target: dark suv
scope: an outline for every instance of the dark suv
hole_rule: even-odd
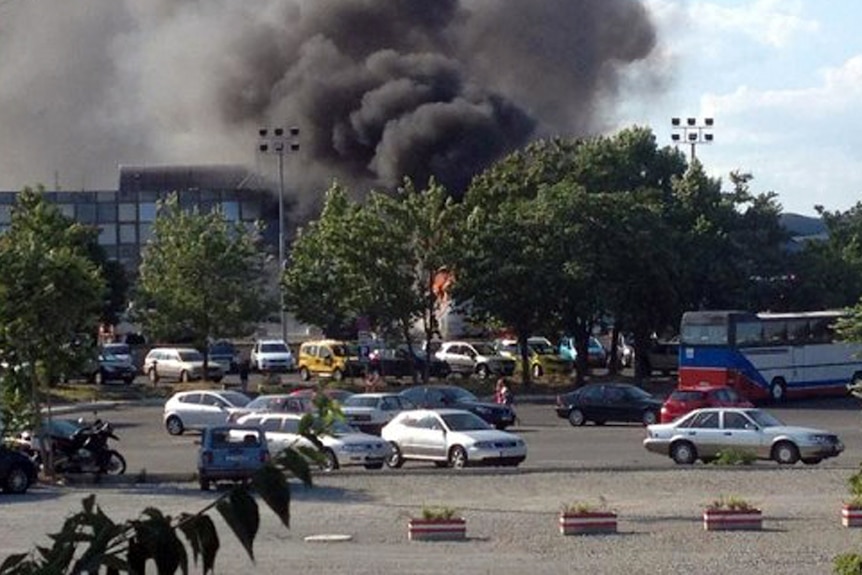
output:
[[[678,370],[679,362],[679,342],[674,340],[669,341],[655,341],[648,351],[646,358],[646,367],[647,373],[660,372],[665,375]]]

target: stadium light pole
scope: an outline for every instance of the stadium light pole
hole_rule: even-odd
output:
[[[714,140],[713,128],[714,124],[714,119],[710,117],[704,118],[702,123],[699,123],[697,118],[690,117],[685,119],[685,121],[678,117],[671,118],[672,130],[671,138],[675,144],[686,143],[690,144],[690,158],[692,163],[696,157],[696,146],[700,144],[711,144]]]
[[[275,153],[278,159],[278,179],[279,183],[278,200],[278,256],[280,307],[280,328],[283,341],[287,342],[287,335],[286,314],[284,304],[284,294],[280,282],[285,266],[284,208],[284,154],[290,152],[295,152],[299,150],[299,127],[292,127],[286,130],[280,127],[270,128],[259,128],[259,135],[258,148],[261,153]]]

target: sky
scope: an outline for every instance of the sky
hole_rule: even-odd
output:
[[[720,177],[729,186],[726,175],[735,170],[752,174],[751,191],[758,193],[775,191],[784,212],[815,216],[817,204],[831,212],[848,210],[862,199],[862,36],[857,29],[862,19],[862,3],[857,0],[818,1],[814,0],[646,0],[658,28],[659,45],[649,64],[664,66],[665,88],[644,99],[629,93],[617,111],[617,126],[649,125],[661,144],[671,143],[671,118],[714,118],[714,143],[695,146],[697,156],[711,176]]]

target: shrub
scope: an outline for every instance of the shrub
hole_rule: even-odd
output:
[[[718,456],[713,462],[716,465],[749,465],[756,461],[756,455],[750,451],[738,448],[728,448],[721,451]]]
[[[606,499],[600,495],[597,502],[581,501],[576,501],[569,503],[565,503],[561,505],[561,512],[565,514],[585,514],[590,513],[605,512],[609,511]]]
[[[707,510],[749,511],[756,510],[755,506],[746,500],[735,496],[726,496],[722,495],[718,499],[714,500],[707,505]]]
[[[862,575],[862,555],[854,553],[845,553],[835,557],[833,561],[833,572],[837,575]]]
[[[455,508],[446,506],[423,506],[421,510],[422,519],[429,520],[448,520],[457,517],[459,511]]]

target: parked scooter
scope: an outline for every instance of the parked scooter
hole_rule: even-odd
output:
[[[108,439],[119,440],[109,422],[98,419],[90,425],[79,421],[79,427],[70,435],[51,435],[50,441],[54,471],[58,473],[91,473],[116,475],[123,474],[126,469],[126,461],[120,453],[108,446]],[[40,446],[30,438],[23,435],[17,442],[38,466],[43,464]]]

